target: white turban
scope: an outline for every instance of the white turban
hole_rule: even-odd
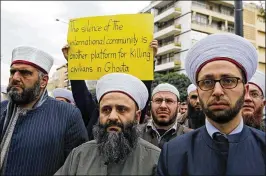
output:
[[[196,85],[197,78],[196,77],[201,68],[207,63],[213,60],[226,60],[230,61],[235,64],[245,72],[247,81],[249,81],[254,74],[257,68],[258,60],[258,55],[255,47],[247,40],[237,35],[228,33],[214,34],[210,35],[199,41],[190,49],[186,57],[185,64],[185,69],[188,76],[192,83]]]
[[[256,71],[254,75],[249,82],[250,83],[255,84],[262,92],[265,98],[265,75],[264,73],[260,71]]]
[[[110,73],[112,74],[107,74],[102,77],[97,81],[96,90],[96,94],[98,102],[100,102],[101,98],[107,93],[112,92],[123,92],[136,102],[140,110],[142,110],[145,106],[148,99],[148,91],[144,83],[139,79],[131,75],[123,73]]]
[[[162,84],[157,85],[154,89],[152,93],[152,98],[156,93],[161,92],[170,92],[174,94],[178,97],[179,100],[180,98],[180,97],[178,89],[174,86],[170,84],[166,83],[162,83]]]
[[[1,93],[7,94],[7,86],[5,85],[1,85]]]
[[[61,88],[57,88],[53,90],[53,94],[54,98],[60,97],[64,98],[68,100],[72,103],[74,103],[74,99],[71,91],[66,89]]]
[[[197,90],[197,88],[194,84],[190,84],[187,89],[187,95],[188,95],[193,91]]]
[[[53,64],[54,60],[52,56],[45,52],[36,48],[27,46],[21,46],[14,49],[13,48],[12,55],[12,61],[11,65],[16,64],[25,64],[30,65],[47,74],[50,70]]]

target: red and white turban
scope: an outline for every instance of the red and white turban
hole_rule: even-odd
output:
[[[148,99],[148,91],[144,83],[139,79],[131,75],[123,73],[109,73],[111,74],[107,74],[102,77],[97,81],[96,90],[96,96],[99,103],[100,101],[105,94],[112,92],[120,92],[125,94],[135,101],[141,111],[144,108]]]
[[[257,70],[254,75],[248,83],[250,83],[256,85],[261,91],[264,97],[265,97],[265,74],[262,72]]]
[[[14,49],[13,48],[12,55],[12,61],[11,65],[16,64],[25,64],[30,65],[36,68],[44,73],[48,74],[53,64],[54,60],[52,56],[45,52],[36,48],[27,46],[21,46]]]
[[[214,34],[210,35],[199,41],[190,49],[186,57],[185,64],[185,69],[188,76],[192,83],[196,85],[197,80],[197,76],[200,71],[204,65],[212,61],[219,60],[226,60],[231,62],[238,66],[238,67],[244,71],[247,81],[249,81],[254,74],[257,68],[258,62],[258,55],[256,49],[249,41],[244,38],[234,34],[226,33],[220,33],[218,34]]]

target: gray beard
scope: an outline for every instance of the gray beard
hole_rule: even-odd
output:
[[[107,128],[111,125],[108,124],[104,125],[98,124],[93,127],[93,132],[94,138],[97,142],[99,154],[103,157],[105,164],[116,163],[123,162],[127,157],[136,147],[138,142],[139,132],[137,129],[137,122],[131,122],[124,126],[120,124],[116,124],[123,130],[120,132],[107,132]]]
[[[258,129],[260,129],[260,126],[262,121],[263,107],[258,108],[253,114],[243,114],[242,112],[242,116],[245,124],[251,127]]]
[[[39,80],[32,86],[34,87],[28,88],[23,88],[22,86],[22,93],[19,93],[17,90],[17,88],[13,88],[13,82],[9,84],[9,86],[7,88],[7,92],[8,98],[12,100],[15,104],[20,105],[22,105],[30,103],[35,100],[36,100],[38,96],[39,96],[41,91],[40,86],[40,80]]]

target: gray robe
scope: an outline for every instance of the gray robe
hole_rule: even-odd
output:
[[[140,138],[139,137],[138,143],[136,148],[128,157],[123,163],[119,164],[112,164],[106,165],[101,157],[98,152],[97,145],[95,140],[87,142],[76,148],[70,153],[67,159],[64,164],[54,175],[151,175],[155,174],[156,168],[160,153],[160,149],[148,142]]]

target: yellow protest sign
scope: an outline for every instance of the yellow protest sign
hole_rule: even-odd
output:
[[[153,14],[131,14],[129,15],[124,15],[104,16],[80,18],[70,20],[68,32],[68,43],[70,46],[68,58],[68,75],[70,80],[97,80],[103,75],[114,72],[119,72],[131,74],[142,80],[153,80],[153,51],[149,44],[153,39]]]

